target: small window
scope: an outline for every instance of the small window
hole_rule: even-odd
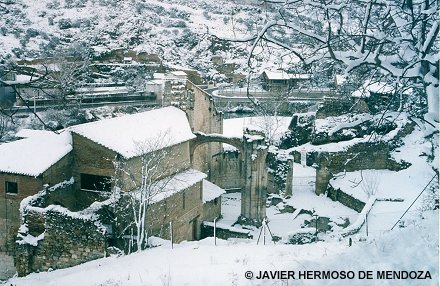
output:
[[[182,205],[183,209],[185,209],[185,205],[186,201],[185,203],[186,195],[184,191],[182,194]]]
[[[16,182],[12,182],[6,181],[5,184],[5,189],[7,194],[18,194],[18,183]]]
[[[214,201],[214,205],[217,205],[218,203],[218,198],[215,198]]]

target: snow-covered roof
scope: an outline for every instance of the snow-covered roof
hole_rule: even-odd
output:
[[[165,79],[165,73],[153,73],[153,78],[156,79]]]
[[[154,79],[156,80],[151,80],[147,82],[146,81],[146,85],[163,85],[164,83],[165,82],[161,79]]]
[[[271,80],[278,80],[297,79],[308,79],[312,76],[309,74],[290,74],[283,71],[270,71],[266,70],[262,73],[266,74],[266,77]]]
[[[75,126],[71,127],[70,130],[124,156],[126,158],[130,158],[184,142],[196,137],[192,132],[188,121],[185,112],[175,107],[166,107],[158,109],[135,114],[118,117]]]
[[[221,195],[225,193],[225,190],[214,184],[204,179],[202,185],[203,183],[203,203],[205,203],[213,200],[221,196]]]
[[[25,129],[22,129],[15,134],[15,137],[20,138],[28,138],[36,136],[40,136],[51,135],[54,133],[52,131],[44,130],[37,130],[29,129],[23,128]]]
[[[155,203],[163,200],[192,186],[206,178],[208,176],[204,173],[193,169],[188,169],[188,170],[178,173],[170,177],[165,178],[155,183],[154,187],[156,190],[151,191],[155,194],[151,199],[150,203]]]
[[[7,80],[3,82],[9,85],[24,84],[25,84],[29,83],[31,80],[35,80],[39,78],[35,76],[32,77],[27,75],[16,75],[16,79],[14,80]]]
[[[27,138],[8,143],[0,144],[0,172],[10,173],[36,177],[40,175],[66,155],[72,150],[71,137],[68,132],[62,132],[61,134],[41,132],[39,136],[37,131],[34,135]]]
[[[336,80],[336,83],[338,86],[341,85],[346,82],[347,78],[343,75],[337,75],[335,76]]]
[[[173,71],[170,73],[176,76],[185,76],[186,78],[187,74],[183,71]]]

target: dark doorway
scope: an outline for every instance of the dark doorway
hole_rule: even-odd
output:
[[[106,176],[102,176],[87,174],[82,173],[81,176],[81,190],[92,191],[98,191],[103,192],[101,191],[107,192],[111,190],[111,177]]]
[[[199,216],[196,217],[190,221],[190,224],[192,224],[192,240],[197,240],[199,237],[199,229],[198,222]]]

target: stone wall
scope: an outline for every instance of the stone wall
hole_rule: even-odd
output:
[[[329,184],[327,188],[327,196],[334,201],[337,201],[350,208],[360,213],[364,207],[365,203],[343,192],[339,189],[335,189]]]
[[[6,279],[11,277],[16,273],[16,269],[15,269],[13,256],[8,255],[0,253],[0,281],[2,280],[6,280]]]
[[[39,211],[30,211],[25,215],[24,220],[25,225],[31,226],[26,233],[22,233],[23,239],[18,242],[15,260],[17,271],[20,277],[34,272],[46,271],[50,269],[57,269],[69,267],[99,258],[104,257],[106,252],[106,241],[103,230],[98,225],[94,219],[72,215],[57,211],[48,210],[43,212]],[[28,243],[36,240],[34,239],[43,233],[45,237],[34,243]]]
[[[241,154],[237,151],[229,151],[214,155],[213,159],[216,163],[216,168],[211,171],[211,181],[222,188],[226,190],[230,190],[239,189],[242,187],[241,177],[242,165]]]
[[[148,210],[146,222],[149,229],[149,236],[157,236],[167,240],[171,239],[170,222],[172,222],[173,232],[173,242],[178,243],[185,240],[195,240],[200,239],[200,227],[203,220],[210,220],[221,215],[221,203],[219,197],[216,205],[214,201],[203,204],[202,180],[184,190],[174,194],[167,198],[151,205]],[[121,213],[122,217],[118,217],[119,225],[114,228],[116,235],[120,235],[120,233],[128,224],[131,219],[130,214],[125,211],[128,215]],[[119,241],[117,246],[127,252],[129,245],[129,239],[123,241]],[[127,238],[131,235],[131,228],[125,234]],[[126,203],[118,203],[123,210],[125,207]],[[132,233],[135,234],[135,229]]]
[[[81,173],[112,177],[115,173],[113,162],[117,153],[82,136],[72,132],[73,152],[74,159],[73,172],[77,190],[79,190],[81,185]]]
[[[193,132],[202,132],[206,134],[223,134],[223,113],[218,112],[211,96],[200,88],[192,83],[188,81],[186,87],[188,95],[189,104],[188,102],[186,112]],[[221,143],[213,142],[198,146],[195,150],[192,159],[192,167],[201,171],[207,173],[210,179],[210,171],[216,169],[216,163],[213,159],[214,155],[221,153],[222,149]]]
[[[266,216],[266,203],[267,181],[267,165],[266,167],[267,148],[263,131],[245,129],[243,139],[244,143],[242,181],[243,188],[241,192],[241,209],[240,222],[246,224],[260,225]]]
[[[374,142],[372,143],[360,143],[352,146],[341,152],[311,152],[307,154],[307,166],[315,165],[317,169],[316,176],[316,187],[315,191],[318,195],[326,192],[329,181],[332,177],[332,175],[344,171],[349,172],[358,170],[373,169],[385,169],[397,171],[407,167],[405,162],[395,162],[390,156],[390,145],[385,142]],[[300,163],[300,153],[296,151],[292,154],[296,163]]]
[[[71,173],[68,167],[72,162],[72,158],[69,153],[38,177],[33,177],[15,174],[0,173],[0,256],[4,258],[3,261],[11,261],[15,251],[15,242],[17,233],[20,223],[20,215],[19,211],[20,203],[22,199],[35,194],[42,190],[45,184],[51,185],[69,178]],[[6,194],[5,185],[5,181],[17,182],[18,186],[18,194]],[[1,276],[5,275],[15,274],[15,269],[12,264],[4,264],[0,264],[6,270],[0,273],[0,279],[10,278],[10,276]]]
[[[225,239],[226,240],[230,238],[235,238],[252,239],[252,236],[248,230],[236,229],[233,228],[235,227],[226,227],[219,225],[217,225],[216,230],[216,237],[221,239]],[[202,238],[211,237],[215,236],[214,235],[214,228],[213,223],[210,223],[204,222],[202,226]]]
[[[221,197],[219,197],[211,201],[204,203],[203,208],[203,220],[206,221],[212,221],[216,218],[220,217],[221,213],[221,206],[222,202],[221,201]]]

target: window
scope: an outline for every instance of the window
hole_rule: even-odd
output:
[[[185,208],[185,201],[186,197],[185,199],[186,196],[184,191],[182,194],[182,206],[184,210]]]
[[[5,190],[7,194],[18,194],[18,183],[16,182],[12,182],[6,181],[5,184]]]
[[[94,191],[110,191],[111,189],[111,177],[86,174],[82,173],[81,176],[81,190]]]

